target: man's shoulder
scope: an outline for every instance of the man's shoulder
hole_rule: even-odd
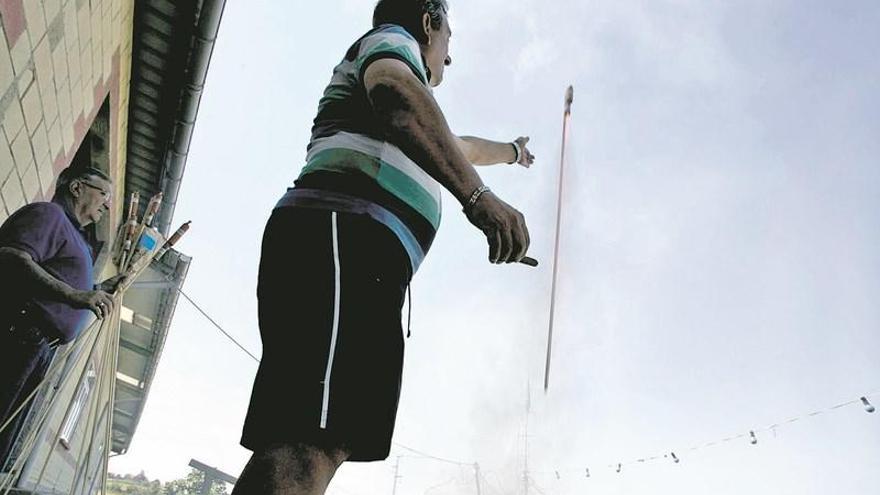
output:
[[[399,25],[395,24],[382,24],[371,29],[365,33],[352,44],[346,55],[346,59],[351,61],[355,59],[366,43],[369,47],[380,41],[403,43],[417,43],[415,39],[406,29]]]
[[[58,203],[52,202],[39,201],[30,203],[19,208],[12,216],[24,216],[35,219],[39,218],[52,219],[61,219],[66,218],[66,214],[62,206]]]
[[[396,44],[412,44],[417,45],[416,38],[402,26],[395,24],[382,24],[372,29],[362,36],[360,40],[368,40],[372,42],[381,41]]]
[[[393,24],[381,24],[368,32],[351,48],[358,53],[349,52],[350,60],[354,60],[355,55],[361,63],[360,67],[362,71],[372,62],[381,58],[396,58],[408,64],[416,75],[426,82],[426,68],[424,64],[419,43],[406,29],[399,25]]]
[[[411,39],[415,41],[415,38],[402,26],[397,24],[385,23],[387,24],[382,24],[370,30],[366,35],[375,34],[397,34]]]
[[[53,202],[44,202],[33,202],[21,207],[10,215],[2,225],[2,229],[6,235],[11,231],[21,232],[26,231],[42,230],[52,226],[59,227],[68,222],[66,213],[62,206]]]
[[[61,205],[50,202],[34,202],[17,209],[0,227],[0,246],[17,248],[25,250],[36,260],[46,259],[53,250],[53,244],[71,235],[71,229],[67,226],[72,225]]]

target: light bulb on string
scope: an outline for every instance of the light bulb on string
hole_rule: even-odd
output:
[[[622,464],[620,463],[618,463],[616,471],[618,473],[620,473],[622,469]]]
[[[559,471],[555,471],[555,475],[557,480],[561,479],[560,476]]]
[[[866,397],[861,397],[860,399],[867,413],[872,413],[876,410],[874,406],[870,403]]]
[[[676,464],[680,462],[680,461],[674,452],[671,452],[670,454],[673,460]]]
[[[590,478],[590,472],[589,468],[586,468],[585,470],[586,474],[586,478]]]
[[[758,442],[757,438],[754,431],[750,431],[750,443],[753,445],[757,444]]]

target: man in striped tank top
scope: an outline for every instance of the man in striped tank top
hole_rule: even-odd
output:
[[[524,258],[530,241],[523,215],[489,191],[472,166],[511,162],[528,167],[534,158],[526,147],[526,136],[507,143],[453,135],[432,94],[451,62],[448,49],[451,34],[445,0],[379,0],[374,12],[372,29],[354,43],[337,66],[320,101],[302,173],[275,207],[264,232],[258,283],[259,319],[263,353],[240,443],[254,453],[234,489],[233,494],[323,494],[341,462],[383,460],[389,455],[400,389],[404,345],[400,316],[408,283],[430,248],[441,219],[440,190],[445,187],[458,200],[470,222],[486,235],[491,263],[514,263]]]

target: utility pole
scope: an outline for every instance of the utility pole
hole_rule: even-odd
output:
[[[401,456],[397,456],[396,459],[394,471],[394,475],[392,491],[392,495],[396,495],[397,480],[401,478],[402,477],[398,475]]]
[[[476,461],[474,464],[475,479],[476,485],[476,493],[477,495],[481,495],[480,480],[480,469],[479,465]]]

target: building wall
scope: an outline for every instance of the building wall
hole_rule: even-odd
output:
[[[102,105],[109,101],[109,168],[116,187],[116,202],[108,222],[111,232],[118,225],[123,212],[124,168],[125,164],[134,0],[0,0],[0,153],[0,222],[26,203],[51,199],[57,176],[71,161]],[[68,371],[74,378],[57,393],[45,430],[39,441],[22,481],[32,487],[47,456],[50,460],[39,485],[42,493],[67,492],[76,472],[76,457],[83,440],[81,435],[75,436],[71,450],[59,446],[55,439],[64,419],[64,414],[76,391],[77,378],[83,371],[87,360],[81,359],[79,364]],[[108,403],[107,391],[103,391],[96,407],[99,413]]]
[[[123,190],[123,164],[126,148],[127,113],[131,60],[133,0],[0,0],[0,165],[0,221],[26,203],[51,198],[57,174],[69,164],[100,106],[109,98],[110,108],[110,169],[120,198]],[[122,201],[118,201],[110,225],[116,225],[122,213]]]

